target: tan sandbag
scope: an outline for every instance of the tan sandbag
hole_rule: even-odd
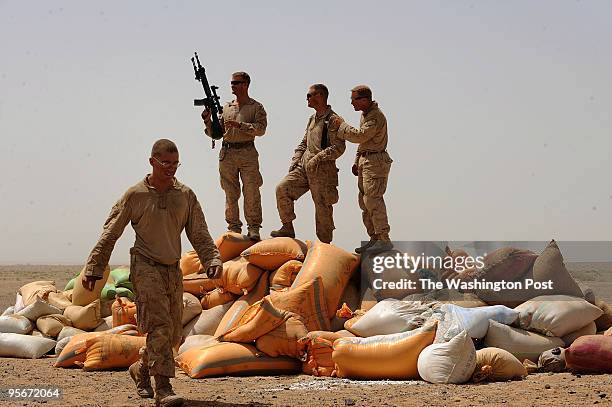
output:
[[[573,371],[583,372],[604,373],[612,373],[612,337],[601,335],[591,335],[578,338],[570,347],[565,350],[565,359],[567,368]]]
[[[278,291],[272,291],[269,296],[271,303],[277,308],[298,315],[306,327],[308,331],[329,330],[330,324],[327,317],[328,313],[326,307],[326,292],[323,286],[322,278],[317,276],[311,280],[301,285],[288,290]]]
[[[199,296],[205,293],[213,290],[217,287],[214,280],[210,279],[204,274],[190,274],[183,277],[183,291],[190,293],[194,295]]]
[[[538,257],[534,263],[533,268],[533,280],[545,282],[545,281],[552,280],[554,284],[554,290],[548,294],[573,296],[574,297],[583,297],[583,293],[579,286],[569,273],[565,266],[561,252],[556,242],[553,239]]]
[[[137,305],[127,298],[123,297],[117,297],[111,306],[112,316],[112,327],[115,327],[127,324],[131,324],[136,325],[137,321],[136,322]]]
[[[334,316],[336,311],[340,305],[340,300],[348,282],[359,265],[359,256],[355,255],[335,246],[317,241],[311,250],[309,251],[302,268],[296,277],[292,285],[292,289],[314,279],[318,276],[321,276],[326,299],[326,306],[330,321]]]
[[[183,295],[182,327],[202,313],[202,307],[199,299],[192,294],[184,292]]]
[[[369,338],[347,337],[334,340],[332,358],[335,364],[337,376],[343,378],[368,379],[415,379],[419,378],[417,366],[418,358],[422,350],[432,343],[435,337],[436,323],[411,331],[397,334],[373,336]]]
[[[594,304],[604,312],[595,322],[597,327],[597,331],[604,331],[612,327],[612,306],[611,306],[602,300],[597,300]]]
[[[221,376],[275,375],[290,374],[300,372],[301,362],[295,359],[283,357],[275,358],[268,357],[260,352],[252,345],[225,342],[202,347],[193,348],[179,355],[176,359],[178,365],[190,378],[199,378]]]
[[[588,335],[595,335],[597,332],[597,330],[595,322],[592,322],[577,330],[566,335],[561,338],[564,342],[566,347],[569,347],[574,341],[580,337]]]
[[[562,295],[546,295],[533,298],[515,308],[519,313],[518,325],[523,329],[542,333],[548,336],[561,337],[579,329],[593,321],[603,314],[602,310],[581,298]]]
[[[103,322],[93,330],[96,332],[107,331],[113,328],[113,316],[111,315],[112,316],[102,318]]]
[[[229,260],[223,263],[223,269],[219,278],[214,280],[216,285],[224,290],[237,295],[242,295],[246,294],[254,288],[263,272],[262,269],[250,263],[244,257],[238,257],[237,259]]]
[[[36,337],[45,337],[42,332],[34,328],[30,334],[30,335]]]
[[[41,332],[46,336],[56,338],[65,326],[72,326],[72,322],[68,318],[61,314],[53,314],[49,315],[43,316],[37,319],[36,323],[37,329]]]
[[[286,237],[278,237],[264,240],[263,240],[250,247],[242,252],[241,256],[245,258],[251,263],[265,270],[276,270],[287,261],[294,260],[304,260],[307,249],[305,243],[297,239]]]
[[[180,259],[179,265],[183,276],[185,276],[193,274],[200,273],[204,271],[198,256],[195,250],[191,250],[183,253]]]
[[[340,306],[336,313],[330,322],[330,331],[337,331],[344,328],[344,324],[348,319],[352,318],[352,313],[345,315],[344,310],[350,311],[358,308],[360,303],[360,298],[359,281],[353,277],[347,284],[340,300],[341,308]]]
[[[54,281],[48,281],[37,281],[26,284],[20,288],[19,292],[22,297],[23,304],[26,306],[34,303],[37,297],[38,297],[46,301],[50,292],[58,292]]]
[[[551,337],[517,328],[512,327],[493,321],[489,321],[489,328],[484,340],[485,347],[496,347],[506,350],[522,361],[527,358],[536,363],[542,352],[558,347],[563,347],[564,343],[561,338]]]
[[[606,331],[604,333],[605,336],[612,336],[612,327],[610,328]]]
[[[62,292],[67,299],[68,297],[68,300],[72,301],[72,299],[73,289],[69,289],[71,290],[66,290]]]
[[[112,306],[115,300],[108,300],[102,301],[101,299],[100,308],[101,318],[111,317],[111,326],[112,324]],[[124,297],[122,298],[126,298],[128,297]]]
[[[230,292],[224,291],[218,288],[214,290],[204,294],[201,299],[200,302],[203,310],[214,308],[216,306],[228,303],[236,300],[239,296]]]
[[[188,337],[194,335],[213,335],[218,327],[222,319],[233,304],[232,302],[220,305],[219,305],[210,309],[201,311],[201,313],[186,324],[183,328],[183,336]]]
[[[332,358],[333,348],[333,342],[337,339],[344,337],[355,337],[350,332],[346,331],[333,332],[321,331],[314,331],[309,333],[303,338],[299,339],[299,345],[305,348],[305,360],[302,365],[302,372],[314,376],[323,376],[332,377],[336,375],[335,370],[335,365]]]
[[[98,298],[99,301],[101,292],[107,280],[110,273],[110,269],[108,264],[104,270],[103,279],[97,280],[92,291],[85,289],[82,284],[82,278],[85,272],[85,268],[84,266],[80,273],[76,278],[72,295],[72,304],[79,306],[85,306],[91,303]]]
[[[263,299],[268,293],[268,273],[266,272],[261,275],[257,284],[253,290],[237,299],[227,311],[218,325],[213,335],[217,337],[227,332],[238,325],[239,321],[250,306]]]
[[[301,269],[303,264],[300,260],[289,260],[274,271],[270,273],[270,287],[275,290],[290,287]]]
[[[187,337],[186,337],[184,342],[180,346],[178,350],[178,355],[179,355],[191,349],[198,347],[203,347],[218,343],[220,343],[211,335],[192,335]]]
[[[278,309],[272,305],[268,297],[265,298],[249,307],[242,317],[238,325],[222,335],[218,337],[219,341],[250,343],[274,329],[293,315],[286,311]]]
[[[86,345],[87,349],[86,358],[82,368],[86,371],[104,370],[128,367],[139,359],[139,350],[146,345],[146,337],[142,336],[131,336],[116,334],[107,334],[88,339]]]
[[[94,329],[103,322],[100,313],[100,300],[98,299],[88,305],[84,306],[73,305],[66,308],[62,314],[72,321],[72,325],[77,328],[85,330],[90,330]]]
[[[222,262],[233,259],[241,254],[245,250],[254,245],[256,242],[239,233],[231,232],[226,232],[220,236],[215,240],[215,244],[219,250]]]
[[[304,346],[299,343],[299,340],[308,334],[308,331],[302,320],[297,316],[291,316],[277,327],[257,339],[255,344],[257,349],[272,357],[285,356],[302,359],[305,353]]]
[[[513,355],[504,349],[489,347],[476,351],[476,367],[471,380],[475,382],[488,381],[502,381],[520,379],[527,376],[527,371],[524,365]]]
[[[372,289],[375,297],[382,299],[390,298],[401,299],[409,295],[424,292],[419,279],[423,278],[420,273],[416,273],[404,264],[398,264],[394,262],[382,268],[378,273],[373,271],[377,268],[376,263],[378,259],[396,258],[396,256],[403,256],[404,253],[398,250],[392,249],[388,251],[371,253],[367,251],[361,255],[361,274],[364,280],[368,279],[368,287]],[[384,282],[391,283],[383,286],[380,282]],[[396,282],[402,282],[405,284],[391,284]]]
[[[69,306],[72,305],[71,299],[63,292],[50,292],[48,295],[47,301],[52,305],[63,311]]]

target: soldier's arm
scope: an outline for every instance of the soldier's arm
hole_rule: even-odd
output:
[[[362,143],[367,141],[374,137],[377,131],[377,119],[373,118],[365,122],[357,129],[344,122],[340,124],[338,132],[339,136],[345,140],[355,143]]]
[[[190,190],[189,205],[189,210],[188,219],[185,228],[187,236],[198,256],[200,260],[204,270],[206,270],[211,266],[222,265],[220,254],[210,235],[204,215],[201,207],[194,192]]]
[[[253,123],[241,122],[239,129],[243,132],[255,137],[264,136],[267,125],[267,115],[262,105],[258,104],[255,111],[255,120]]]
[[[84,274],[86,276],[99,279],[103,278],[104,270],[108,264],[113,249],[116,242],[122,234],[126,226],[130,220],[131,210],[129,199],[129,190],[113,207],[103,227],[103,231],[97,243],[92,250],[88,258]]]
[[[309,119],[302,141],[298,145],[294,151],[294,154],[291,161],[291,167],[293,167],[297,165],[307,148],[307,139],[308,129],[310,124],[310,120]]]

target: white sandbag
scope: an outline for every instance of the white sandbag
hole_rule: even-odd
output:
[[[228,303],[216,306],[210,309],[202,311],[199,316],[196,317],[186,325],[183,330],[183,336],[186,337],[193,335],[213,335],[219,325],[225,314],[233,304],[233,301]]]
[[[190,321],[192,320],[202,312],[202,307],[200,301],[196,296],[187,292],[183,292],[183,303],[182,322],[182,326],[186,325]]]
[[[528,359],[536,363],[542,352],[558,347],[563,347],[564,343],[561,338],[551,337],[509,326],[490,320],[488,332],[484,339],[485,346],[501,348],[511,353],[521,361]]]
[[[26,317],[31,321],[35,322],[38,318],[45,315],[56,314],[62,314],[62,311],[46,302],[38,297],[36,297],[35,301],[31,304],[25,307],[15,314],[22,315]]]
[[[26,335],[11,333],[0,333],[0,357],[30,358],[34,359],[39,358],[51,350],[55,347],[56,341],[51,339]]]
[[[419,356],[418,361],[418,370],[420,377],[431,383],[442,384],[458,384],[467,382],[471,378],[476,366],[476,351],[472,339],[465,330],[454,337],[449,342],[433,344],[424,349]]]
[[[523,329],[539,332],[552,337],[561,337],[566,335],[583,327],[599,318],[604,313],[601,309],[581,298],[562,295],[554,295],[550,296],[542,296],[536,297],[520,305],[515,308],[519,313],[518,325]]]
[[[582,336],[591,335],[595,335],[597,332],[597,328],[595,322],[591,322],[585,326],[564,336],[561,338],[564,342],[566,347],[568,347],[577,339]]]
[[[94,331],[97,332],[106,331],[112,328],[113,320],[112,316],[113,315],[102,318],[102,323],[95,328]]]
[[[15,307],[13,306],[9,306],[2,314],[2,316],[11,315],[12,315],[16,312],[14,312]]]
[[[179,355],[186,351],[195,347],[202,346],[206,346],[210,344],[219,343],[212,335],[192,335],[184,339],[186,340],[184,342],[179,348],[178,353]]]
[[[25,308],[25,305],[23,301],[23,296],[22,298],[21,294],[17,293],[16,295],[16,299],[14,307],[14,313],[18,313],[20,311],[24,308]]]
[[[502,305],[489,306],[474,308],[465,308],[451,304],[445,304],[440,307],[441,318],[438,324],[438,329],[434,343],[446,342],[465,330],[471,338],[481,339],[486,335],[489,325],[489,320],[493,320],[506,325],[510,325],[518,319],[519,312]]]
[[[74,335],[86,332],[86,331],[70,326],[65,326],[60,332],[58,335],[57,340],[60,341],[65,338],[68,338],[74,336]]]
[[[72,338],[72,336],[68,337],[65,337],[60,340],[58,340],[55,346],[55,355],[59,355],[67,344],[69,343]]]
[[[4,315],[0,317],[0,333],[13,333],[25,335],[29,334],[33,329],[33,325],[29,319],[23,316],[19,315]]]
[[[369,310],[357,321],[349,326],[344,327],[354,334],[361,337],[365,337],[398,333],[407,331],[421,327],[426,320],[431,316],[433,312],[431,306],[423,305],[417,301],[403,301],[395,299],[384,299]]]

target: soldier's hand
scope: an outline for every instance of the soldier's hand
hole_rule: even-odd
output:
[[[297,168],[298,164],[299,163],[291,163],[289,167],[288,172],[291,172]]]
[[[358,173],[358,166],[357,164],[353,164],[351,170],[352,174],[356,176],[360,175]]]
[[[340,117],[333,117],[330,121],[329,126],[329,130],[332,131],[336,131],[340,128],[338,127],[345,121]]]
[[[208,110],[206,109],[202,111],[201,116],[204,121],[204,122],[209,123],[211,120],[211,112]]]
[[[85,289],[89,291],[93,291],[95,284],[97,280],[95,277],[91,276],[86,276],[84,275],[81,280],[82,285]]]
[[[221,265],[218,265],[214,266],[210,266],[206,271],[207,277],[210,279],[216,279],[220,277],[222,270],[223,269]]]
[[[233,120],[225,120],[224,123],[226,128],[239,128],[241,123]]]
[[[313,157],[311,160],[306,163],[306,172],[309,173],[314,173],[317,169],[319,165],[320,161],[317,157]]]

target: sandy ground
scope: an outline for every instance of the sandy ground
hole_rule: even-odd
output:
[[[177,370],[177,376],[173,382],[175,390],[186,397],[188,406],[262,406],[266,405],[335,406],[403,406],[407,405],[462,406],[487,405],[541,405],[550,406],[573,405],[612,405],[612,375],[535,374],[522,381],[485,384],[447,385],[434,385],[419,381],[353,381],[341,379],[319,378],[304,375],[238,378],[234,377],[194,380]],[[68,406],[154,406],[154,401],[141,399],[136,395],[127,371],[95,372],[84,372],[79,369],[53,369],[54,358],[29,360],[0,358],[0,387],[60,387],[64,397],[57,401],[12,401],[0,400],[0,405],[21,405],[26,406],[43,404]],[[80,270],[80,266],[0,266],[0,306],[2,310],[14,304],[16,291],[25,283],[37,280],[55,280],[58,287],[63,287],[68,280]],[[595,269],[587,265],[580,265],[571,272],[593,288],[596,294],[612,302],[612,273]]]

